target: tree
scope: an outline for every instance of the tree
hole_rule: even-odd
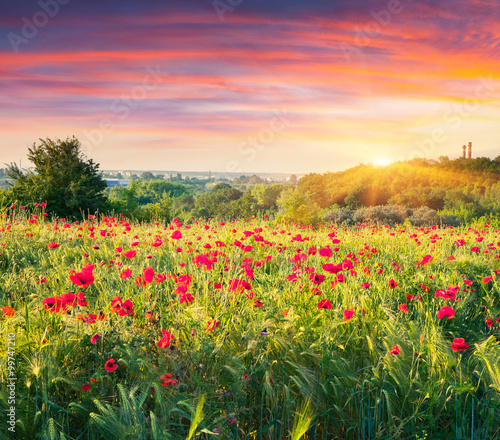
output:
[[[156,178],[155,177],[151,172],[147,171],[141,174],[140,179],[144,181],[148,180],[152,180]]]
[[[8,176],[14,180],[10,190],[11,197],[24,204],[46,202],[48,211],[62,217],[79,217],[84,212],[95,212],[106,207],[106,197],[103,191],[108,187],[98,170],[99,165],[94,163],[92,159],[87,160],[81,150],[81,145],[76,137],[68,138],[64,141],[48,139],[44,140],[40,139],[40,144],[28,149],[28,158],[34,165],[34,170],[22,170],[14,163],[10,164],[7,170]]]

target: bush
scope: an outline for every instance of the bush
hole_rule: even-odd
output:
[[[441,224],[455,226],[460,224],[459,218],[453,215],[443,214],[439,215],[437,211],[427,207],[421,207],[417,209],[412,209],[397,205],[379,205],[381,206],[366,207],[355,210],[344,208],[333,209],[322,216],[322,221],[327,223],[340,224],[349,224],[366,222],[377,223],[404,223],[407,219],[413,226],[427,226],[437,224]]]

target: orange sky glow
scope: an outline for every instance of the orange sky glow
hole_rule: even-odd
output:
[[[156,0],[127,7],[113,0],[106,8],[96,1],[75,2],[58,6],[58,11],[28,39],[22,23],[33,22],[36,13],[43,10],[38,2],[8,6],[0,18],[0,129],[0,152],[2,164],[26,159],[27,148],[40,138],[78,136],[86,153],[105,169],[182,170],[249,172],[334,172],[361,163],[402,160],[418,157],[460,156],[463,143],[473,142],[473,156],[495,157],[500,154],[499,124],[500,114],[500,37],[497,2],[484,0],[430,1],[403,0],[338,2],[245,2],[224,11],[222,18],[211,2],[193,1],[188,6]]]

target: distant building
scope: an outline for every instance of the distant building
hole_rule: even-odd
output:
[[[112,179],[104,179],[108,187],[111,188],[118,186],[127,186],[129,182],[128,180]]]
[[[472,142],[469,142],[468,145],[469,146],[463,145],[462,150],[462,158],[465,159],[471,159],[472,157]]]

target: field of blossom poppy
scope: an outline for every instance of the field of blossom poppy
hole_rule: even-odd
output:
[[[261,219],[180,223],[135,224],[123,217],[92,217],[82,223],[47,218],[40,206],[31,211],[14,207],[0,218],[1,333],[2,382],[0,400],[2,423],[0,438],[39,439],[297,439],[500,439],[500,292],[500,221],[487,219],[462,227],[357,224],[349,227],[317,224],[313,227]],[[15,351],[8,349],[9,335],[15,336]]]

